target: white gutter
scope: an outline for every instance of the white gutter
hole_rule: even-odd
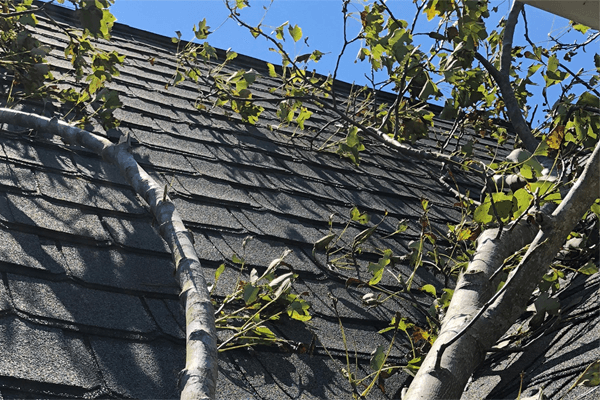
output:
[[[600,0],[520,0],[522,3],[527,4],[551,13],[590,27],[596,30],[600,30]]]

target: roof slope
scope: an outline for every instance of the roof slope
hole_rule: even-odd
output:
[[[330,294],[339,300],[337,308],[353,363],[368,375],[370,355],[377,345],[388,344],[391,336],[377,334],[398,310],[409,319],[424,323],[424,317],[411,306],[412,299],[399,298],[371,310],[360,304],[366,288],[345,285],[347,279],[358,276],[355,270],[330,270],[312,260],[313,243],[328,233],[331,214],[334,228],[341,231],[353,206],[368,212],[376,222],[389,212],[378,231],[393,232],[404,217],[414,221],[405,233],[375,242],[377,249],[392,248],[398,254],[408,254],[408,243],[417,238],[422,197],[431,201],[430,221],[440,229],[461,219],[451,194],[436,180],[442,166],[436,162],[411,160],[376,145],[369,146],[358,168],[334,154],[313,152],[309,138],[250,125],[219,115],[218,111],[200,112],[193,105],[198,90],[186,83],[165,89],[175,67],[174,48],[170,39],[115,24],[112,43],[102,45],[128,56],[111,87],[120,91],[124,107],[115,114],[122,122],[118,132],[96,131],[116,141],[122,132],[135,138],[132,151],[139,163],[160,183],[170,185],[169,194],[194,237],[197,252],[209,281],[220,263],[228,263],[215,295],[224,297],[236,283],[240,267],[230,262],[232,254],[243,254],[248,264],[243,274],[255,267],[260,273],[287,248],[293,251],[286,260],[299,276],[294,288],[311,303],[313,319],[307,324],[282,320],[271,328],[290,341],[310,344],[315,334],[319,341],[312,356],[277,347],[233,350],[222,353],[218,395],[221,399],[350,398],[351,388],[339,369],[345,368],[345,346]],[[3,245],[0,249],[0,395],[4,398],[72,397],[178,398],[177,377],[185,362],[184,317],[179,301],[170,255],[143,203],[119,175],[118,171],[84,149],[68,147],[55,137],[2,124],[0,128],[0,233]],[[555,365],[557,381],[571,381],[578,371],[562,373],[563,361],[574,358],[565,346],[548,356],[542,343],[540,354],[530,360],[533,382]],[[67,42],[40,17],[39,39],[54,48],[49,58],[59,71],[70,66],[60,58]],[[385,382],[386,392],[372,391],[373,398],[396,398],[409,376],[401,372]],[[431,138],[418,146],[437,148],[453,124],[437,119]],[[389,360],[403,364],[410,347],[407,339],[397,337]],[[52,104],[21,103],[16,107],[50,117],[59,111]],[[253,68],[270,80],[261,61],[240,56],[231,68]],[[419,268],[414,287],[430,282],[440,290],[444,283],[430,271]],[[573,307],[571,313],[584,319],[597,312],[597,301]],[[506,357],[481,370],[484,376],[501,364],[508,379],[515,380]],[[70,10],[49,6],[58,21],[74,24]],[[474,146],[483,159],[496,144],[481,138]],[[428,309],[432,300],[415,290],[415,299]],[[364,227],[350,224],[347,237],[355,237]],[[476,397],[497,383],[481,378],[487,389],[476,388]],[[266,113],[276,125],[274,106],[265,103]],[[557,342],[569,337],[555,330],[549,339]],[[477,186],[458,174],[460,181],[476,190]],[[588,291],[594,280],[576,283]],[[407,276],[413,271],[401,265],[397,271]],[[519,388],[497,386],[513,395]],[[389,289],[399,288],[391,278],[386,280]],[[337,83],[341,94],[348,90],[347,84]],[[584,351],[598,357],[590,343]],[[578,325],[584,331],[594,328],[585,323]],[[242,243],[249,236],[254,237],[244,249]],[[580,357],[581,349],[572,350]]]

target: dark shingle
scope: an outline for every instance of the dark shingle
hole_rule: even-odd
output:
[[[167,245],[159,235],[152,223],[152,219],[132,220],[127,220],[120,218],[104,217],[102,221],[104,225],[110,234],[111,238],[118,244],[132,249],[147,250],[153,252],[169,252]]]
[[[76,387],[88,390],[100,386],[103,379],[95,371],[94,359],[82,338],[66,334],[59,329],[46,328],[26,322],[14,317],[4,317],[0,326],[0,346],[2,350],[0,354],[0,375],[12,377],[22,381],[24,385],[23,389],[27,390],[29,381],[35,384],[37,382]]]
[[[14,303],[17,309],[30,315],[50,320],[62,321],[79,326],[89,326],[135,333],[148,333],[154,331],[155,327],[151,319],[145,310],[139,298],[129,295],[94,289],[89,289],[70,282],[54,282],[8,274],[9,286]]]
[[[174,377],[183,369],[185,361],[185,347],[163,340],[149,342],[121,341],[103,337],[92,337],[90,340],[94,355],[101,369],[104,373],[103,377],[109,389],[120,397],[124,397],[144,399],[172,399],[179,398],[179,394]]]

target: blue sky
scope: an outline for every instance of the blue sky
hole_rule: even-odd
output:
[[[182,39],[189,40],[193,38],[192,27],[204,18],[214,33],[209,36],[208,41],[214,47],[225,49],[230,48],[240,54],[248,55],[274,63],[280,63],[281,59],[279,55],[268,50],[270,46],[263,38],[255,39],[244,29],[228,18],[228,11],[221,0],[117,0],[111,10],[120,23],[171,37],[175,36],[175,31],[181,31]],[[327,74],[333,71],[337,56],[343,44],[342,25],[341,0],[277,0],[273,2],[260,0],[250,0],[250,7],[241,10],[241,18],[253,25],[258,24],[265,14],[265,7],[269,7],[262,25],[263,30],[267,32],[287,21],[302,28],[304,36],[308,36],[308,46],[302,41],[295,43],[288,37],[286,50],[293,56],[310,52],[317,49],[326,54],[319,63],[310,65],[319,73]],[[548,33],[559,36],[568,24],[567,20],[526,5],[530,35],[536,43],[541,44],[548,40]],[[354,62],[359,49],[359,44],[355,43],[344,56],[338,78],[347,82],[366,83],[364,75],[368,70],[367,62]],[[410,22],[414,16],[414,6],[412,0],[388,0],[387,4],[394,11],[397,18],[405,19]],[[489,5],[498,7],[497,18],[507,15],[513,0],[492,0]],[[588,53],[577,63],[593,67],[593,54]],[[572,33],[563,40],[568,42],[574,38],[581,42],[586,37],[578,33]],[[523,25],[521,19],[517,27],[516,44],[525,44],[519,32]],[[353,1],[349,8],[352,12],[362,10],[361,1]],[[355,35],[360,27],[358,21],[352,21],[350,31]],[[425,24],[426,18],[422,15],[419,19]],[[488,28],[490,32],[494,27],[490,25]],[[538,111],[538,117],[543,115]]]
[[[280,56],[268,50],[269,44],[262,38],[254,39],[246,30],[227,18],[229,13],[221,0],[116,0],[115,5],[110,8],[120,23],[168,36],[175,36],[175,31],[181,31],[182,39],[189,40],[193,38],[192,27],[205,18],[213,33],[208,40],[214,47],[226,49],[230,48],[239,53],[272,62],[280,62]],[[343,43],[342,26],[341,0],[276,0],[272,3],[264,0],[250,0],[250,7],[243,9],[241,15],[243,19],[254,25],[260,21],[265,13],[264,6],[269,8],[262,26],[274,28],[287,21],[291,24],[301,26],[304,35],[309,37],[307,47],[303,41],[294,44],[289,38],[286,42],[288,51],[295,55],[306,53],[317,49],[328,54],[317,64],[312,66],[325,75],[333,70],[336,58]],[[567,20],[531,7],[527,7],[528,20],[531,25],[530,34],[539,42],[546,40],[549,31],[556,33],[568,24]],[[359,48],[358,44],[348,50],[344,62],[344,69],[343,80],[352,81],[360,78],[366,70],[366,63],[353,65]],[[414,7],[411,0],[388,0],[388,4],[398,17],[411,21],[414,15]],[[492,5],[499,7],[498,16],[507,15],[512,1],[492,1]],[[354,2],[349,7],[351,11],[361,11],[360,2]],[[351,21],[351,32],[358,32],[359,24],[355,21]],[[419,22],[426,22],[426,17],[422,15]]]

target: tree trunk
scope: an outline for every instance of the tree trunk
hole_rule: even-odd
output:
[[[600,144],[598,144],[587,163],[583,173],[555,211],[550,215],[543,214],[540,229],[533,239],[535,229],[523,222],[509,233],[506,227],[500,239],[495,239],[497,231],[485,232],[479,240],[476,255],[459,281],[439,335],[428,354],[403,400],[446,399],[460,399],[467,381],[475,369],[484,359],[487,352],[525,310],[529,299],[570,232],[600,194]],[[503,288],[494,295],[497,282],[490,282],[490,277],[502,264],[505,258],[529,243],[530,247],[520,263],[509,276]],[[446,348],[446,344],[474,318],[479,309],[483,311],[458,339]],[[482,309],[486,303],[490,306]]]

